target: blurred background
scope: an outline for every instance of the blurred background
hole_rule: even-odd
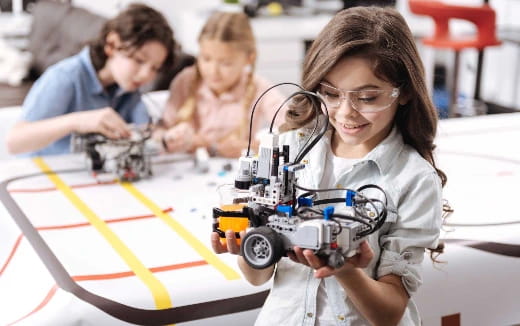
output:
[[[190,1],[144,0],[142,2],[160,10],[167,18],[174,29],[177,40],[181,43],[183,54],[194,55],[198,52],[196,38],[203,23],[211,11],[227,6],[243,10],[251,16],[258,44],[259,56],[257,64],[258,73],[274,82],[290,81],[299,82],[303,57],[312,40],[335,12],[343,8],[361,5],[384,5],[393,6],[405,16],[417,41],[418,47],[424,62],[431,92],[441,117],[447,117],[450,104],[462,106],[457,115],[469,115],[486,113],[517,112],[520,108],[520,22],[516,18],[520,12],[520,1],[510,0],[446,0],[440,2],[450,5],[480,7],[487,4],[495,13],[496,36],[500,44],[487,47],[483,51],[470,47],[457,51],[452,48],[442,48],[425,45],[422,40],[433,35],[435,23],[430,16],[411,13],[409,0],[386,1],[382,0],[286,0],[282,1],[248,0],[206,0]],[[33,10],[41,0],[0,0],[0,56],[0,107],[20,105],[31,83],[50,64],[75,52],[88,37],[95,34],[100,25],[96,18],[85,18],[85,13],[78,14],[78,9],[103,18],[113,16],[133,0],[85,0],[53,1],[70,8],[63,12],[64,17],[73,15],[74,19],[59,19],[56,10],[46,13],[42,11]],[[453,18],[450,22],[450,33],[455,37],[464,37],[478,34],[478,26],[468,20]],[[171,78],[166,76],[150,90],[164,89]],[[49,38],[57,38],[61,39],[50,48],[45,46]],[[469,100],[474,98],[482,101],[475,104]],[[9,57],[10,51],[17,54]],[[73,46],[69,42],[79,43]]]

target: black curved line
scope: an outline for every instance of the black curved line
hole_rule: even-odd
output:
[[[204,302],[183,306],[155,310],[135,308],[106,298],[88,291],[80,286],[74,281],[18,205],[11,196],[7,189],[9,183],[17,180],[36,176],[69,172],[77,172],[81,170],[73,170],[36,173],[7,179],[0,183],[0,199],[9,213],[52,276],[58,286],[62,289],[74,295],[81,300],[89,303],[115,318],[131,323],[141,325],[160,325],[185,322],[255,309],[261,307],[267,296],[268,290],[243,296]]]
[[[463,246],[479,250],[486,252],[505,256],[512,257],[520,258],[520,245],[516,244],[511,244],[494,242],[486,241],[473,240],[459,239],[443,239],[442,242],[454,244]]]

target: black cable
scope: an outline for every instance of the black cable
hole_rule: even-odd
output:
[[[339,229],[337,233],[336,231],[334,234],[334,236],[340,235],[343,229],[343,228],[340,222],[334,218],[331,218],[332,221],[335,222]]]
[[[388,213],[387,208],[388,201],[386,193],[380,186],[373,184],[368,184],[358,188],[358,195],[364,198],[376,210],[377,214],[376,225],[375,223],[374,228],[371,232],[367,231],[360,233],[361,237],[372,233],[379,229],[384,223],[386,219]],[[380,191],[383,195],[384,199],[384,203],[378,199],[370,199],[360,192],[366,189],[370,189],[371,188],[376,189]],[[381,203],[382,207],[382,211],[380,211],[375,204],[377,202]]]
[[[329,124],[329,116],[328,109],[323,99],[316,94],[309,92],[309,95],[312,95],[311,101],[316,111],[316,119],[319,120],[319,113],[322,107],[317,105],[316,100],[320,103],[324,105],[325,113],[326,116],[324,124],[323,129],[307,146],[302,148],[297,156],[294,161],[295,163],[299,163],[324,135],[327,132]],[[309,136],[309,140],[312,138]]]
[[[319,219],[323,218],[324,215],[323,210],[317,209],[310,207],[301,207],[297,212],[297,216],[303,219]],[[370,227],[370,228],[374,227],[368,222],[367,222],[360,218],[337,213],[331,214],[332,219],[333,218],[345,219],[359,222]],[[309,211],[313,213],[317,215],[315,216],[309,217],[299,215]]]
[[[298,196],[298,199],[301,198],[307,197],[311,195],[312,195],[316,194],[312,192],[306,192]]]
[[[295,187],[299,189],[307,192],[310,194],[316,193],[318,192],[337,191],[343,191],[343,190],[347,191],[351,191],[356,192],[355,190],[348,188],[332,188],[316,189],[308,188],[295,184]]]
[[[316,120],[317,118],[315,129],[317,129],[319,122],[319,116],[321,105],[317,105],[316,101],[324,105],[326,117],[322,132],[315,137],[309,144],[309,142],[316,131],[314,129],[306,142],[297,155],[297,156],[293,163],[299,163],[301,160],[314,146],[323,136],[328,129],[329,121],[329,116],[328,109],[322,98],[315,93],[307,91],[299,85],[291,82],[287,82],[285,83],[280,83],[272,86],[262,93],[255,102],[252,108],[251,113],[249,129],[248,146],[246,156],[250,156],[250,151],[252,136],[252,130],[254,113],[257,105],[260,100],[267,92],[276,87],[284,85],[292,85],[301,89],[301,90],[290,95],[277,110],[271,122],[270,131],[271,133],[273,128],[275,119],[278,113],[288,100],[297,95],[305,95],[310,97],[313,108],[316,110]]]
[[[339,214],[335,213],[331,215],[331,217],[336,218],[345,219],[355,221],[363,224],[371,228],[373,227],[370,223],[360,218],[341,214]]]
[[[315,206],[316,205],[330,204],[335,203],[341,203],[345,202],[345,198],[330,198],[326,199],[318,200],[314,201]]]
[[[313,104],[313,108],[317,109],[315,103],[316,94],[308,91],[303,90],[299,91],[293,93],[283,101],[276,111],[272,119],[270,126],[269,133],[273,133],[274,123],[278,113],[284,106],[284,105],[294,97],[300,95],[309,96]],[[302,147],[301,148],[294,161],[294,163],[299,163],[301,159],[298,159],[305,149],[305,154],[311,149],[324,134],[326,132],[326,128],[328,128],[328,124],[324,131],[316,137],[313,144],[309,144],[319,126],[319,119],[317,118],[316,119],[315,125],[313,130]],[[317,116],[319,116],[317,111]],[[318,97],[320,100],[322,99]]]
[[[357,196],[361,197],[364,202],[363,204],[369,204],[376,212],[376,218],[374,219],[366,215],[365,212],[361,211],[357,208],[354,209],[358,215],[370,220],[374,225],[360,218],[345,217],[351,220],[354,220],[369,226],[369,229],[360,233],[359,236],[366,236],[378,230],[386,220],[387,212],[386,204],[382,201],[378,199],[370,199],[360,192],[360,191],[371,188],[380,190],[383,194],[385,202],[387,202],[386,192],[379,186],[372,184],[365,185],[360,187],[356,190],[354,190],[347,188],[337,188],[315,189],[308,188],[295,184],[294,187],[307,192],[298,197],[311,195],[318,192],[337,191],[355,191]],[[319,205],[330,203],[335,203],[344,202],[346,198],[332,198],[328,199],[318,200],[313,203]],[[382,210],[380,211],[375,203],[380,203],[382,206]]]
[[[362,198],[364,202],[361,202],[359,199],[355,201],[358,203],[367,204],[367,203],[371,205],[374,210],[376,211],[378,217],[379,216],[381,215],[381,213],[377,207],[374,203],[375,202],[380,202],[384,207],[387,206],[383,204],[381,200],[377,199],[373,199],[367,198],[364,194],[360,193],[357,193],[357,196],[362,197]]]
[[[289,82],[282,82],[284,83],[279,83],[272,86],[267,89],[259,96],[255,102],[252,107],[250,119],[249,124],[249,129],[248,146],[246,154],[246,158],[250,155],[250,151],[252,136],[252,130],[254,113],[256,109],[256,107],[259,102],[264,95],[274,88],[285,85],[292,85],[304,90],[303,87],[295,83]]]
[[[272,133],[273,131],[274,125],[277,115],[279,112],[285,105],[288,102],[294,97],[298,95],[304,95],[311,96],[315,96],[315,93],[310,92],[302,89],[303,90],[299,91],[293,93],[286,98],[281,104],[275,112],[271,121],[269,132]]]
[[[388,204],[386,192],[379,186],[374,184],[369,184],[361,186],[357,190],[357,192],[361,192],[363,190],[371,188],[374,188],[378,190],[383,194],[385,201],[384,205],[386,206]]]
[[[379,216],[381,213],[377,207],[373,202],[380,202],[385,208],[387,204],[383,204],[381,200],[377,199],[371,199],[367,197],[359,191],[369,188],[375,188],[380,190],[383,193],[386,203],[387,199],[386,194],[382,188],[376,185],[371,184],[362,186],[356,190],[351,189],[347,188],[334,188],[316,189],[312,189],[308,188],[295,184],[295,187],[306,192],[298,197],[305,197],[312,194],[319,192],[338,191],[350,191],[355,192],[357,196],[361,197],[365,201],[372,206]],[[325,199],[314,201],[314,204],[319,205],[331,203],[337,203],[344,202],[346,198],[340,197],[342,198],[333,198]]]
[[[272,128],[273,130],[275,120],[278,113],[287,102],[293,97],[297,95],[309,95],[308,92],[304,91],[300,91],[292,94],[282,103],[275,113],[271,122],[269,132],[272,133]],[[319,119],[316,119],[314,127],[310,135],[307,139],[302,148],[305,148],[308,144],[311,138],[313,137],[319,126]],[[299,154],[298,152],[297,157]]]
[[[372,228],[371,230],[367,230],[359,233],[359,236],[366,236],[373,233],[378,230],[379,230],[386,220],[387,215],[387,211],[386,207],[383,207],[383,209],[376,223]]]
[[[297,210],[297,216],[303,219],[310,219],[319,218],[323,217],[323,213],[322,210],[319,209],[306,206],[302,206],[304,207],[299,207]],[[299,215],[304,213],[306,212],[310,212],[315,214],[319,217],[314,217],[310,218],[305,216],[301,216]]]
[[[295,161],[295,163],[300,161],[296,161],[296,158],[298,158],[305,147],[306,149],[307,145],[308,147],[311,140],[314,136],[319,126],[319,116],[317,112],[314,127],[309,136],[306,140],[302,147],[301,145],[301,147],[300,150],[296,156]],[[309,94],[304,94],[305,95],[307,95],[314,96]],[[311,102],[313,100],[312,96],[311,98]],[[314,105],[313,108],[315,108]]]

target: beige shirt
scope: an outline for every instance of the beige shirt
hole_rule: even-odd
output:
[[[217,97],[202,80],[195,95],[196,105],[195,115],[197,132],[209,139],[219,140],[225,137],[238,128],[240,124],[249,124],[252,105],[263,92],[272,85],[259,76],[254,75],[253,79],[256,89],[252,102],[248,108],[244,107],[243,99],[246,91],[247,76],[245,72],[239,83],[229,91]],[[168,127],[177,124],[177,113],[189,96],[193,81],[196,76],[196,68],[192,65],[180,72],[170,85],[170,95],[162,118]],[[275,112],[285,99],[277,89],[271,89],[260,101],[255,110],[253,122],[253,135],[263,128],[269,127]],[[281,110],[275,121],[275,127],[283,122],[285,110]],[[243,136],[248,137],[248,132]]]

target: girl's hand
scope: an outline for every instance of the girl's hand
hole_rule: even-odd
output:
[[[164,133],[163,137],[164,143],[168,152],[179,152],[188,151],[192,148],[193,140],[195,135],[195,131],[192,125],[186,122],[182,122],[169,129]]]
[[[366,240],[360,244],[358,253],[352,257],[345,260],[345,263],[341,268],[335,269],[327,265],[325,260],[315,255],[312,250],[299,248],[295,246],[293,252],[288,253],[288,257],[295,262],[304,264],[314,269],[315,271],[315,277],[319,278],[323,278],[334,275],[339,275],[350,271],[355,268],[366,268],[374,256],[374,253]]]
[[[105,108],[93,110],[77,112],[73,117],[75,126],[73,130],[79,133],[99,133],[109,138],[113,139],[128,138],[131,134],[131,130],[127,124],[115,110],[110,107],[105,107]]]
[[[224,253],[229,253],[237,255],[240,255],[240,246],[237,241],[235,234],[232,230],[226,230],[226,243],[224,244],[220,241],[220,237],[217,232],[212,232],[211,237],[211,241],[212,247],[215,253],[219,254]],[[241,238],[245,237],[246,232],[241,230],[240,235]]]

